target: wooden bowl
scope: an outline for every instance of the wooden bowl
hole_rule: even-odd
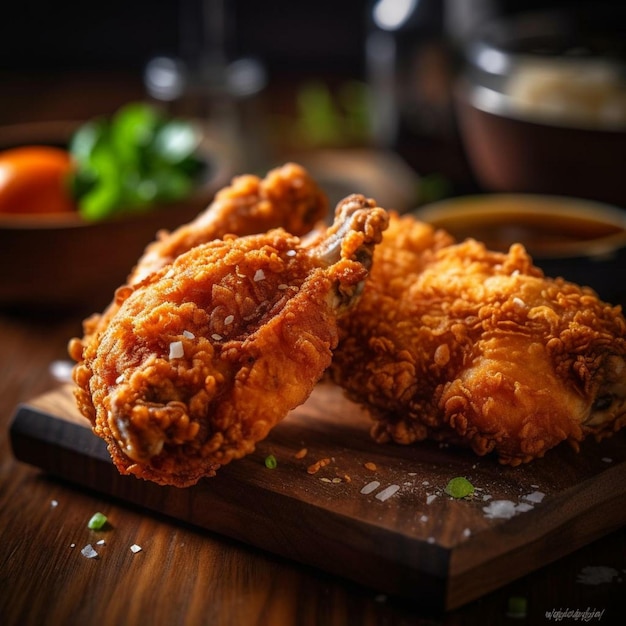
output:
[[[161,229],[172,229],[191,220],[209,204],[216,191],[228,183],[233,174],[229,160],[209,137],[205,137],[202,148],[209,164],[208,175],[194,195],[185,200],[156,206],[145,213],[94,223],[85,222],[78,214],[0,215],[0,309],[22,312],[36,312],[99,311],[109,303],[116,288],[123,283],[145,248]],[[74,122],[53,122],[21,125],[0,129],[0,149],[24,145],[50,145],[63,146],[76,126]]]
[[[482,188],[495,192],[514,192],[570,195],[626,207],[626,188],[624,184],[624,155],[626,143],[626,129],[603,129],[553,125],[548,122],[520,117],[501,107],[490,97],[485,98],[481,87],[460,82],[456,94],[456,104],[463,143],[471,167]]]
[[[574,196],[605,202],[626,208],[626,188],[623,182],[626,139],[626,48],[623,30],[626,7],[590,3],[576,8],[533,11],[496,19],[484,24],[466,45],[464,51],[466,62],[455,89],[455,102],[460,134],[468,160],[481,187],[493,192],[518,192]]]
[[[626,269],[626,211],[601,203],[568,197],[533,194],[486,194],[456,198],[427,205],[415,212],[416,217],[448,231],[459,240],[471,237],[484,242],[489,249],[507,251],[512,243],[519,242],[525,246],[535,262],[549,276],[561,276],[573,282],[592,287],[605,301],[622,304],[626,302],[626,284],[622,278]]]

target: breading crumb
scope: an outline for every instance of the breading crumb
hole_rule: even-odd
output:
[[[330,458],[326,458],[319,460],[307,468],[307,473],[314,474],[318,472],[322,468],[330,464],[331,461]]]

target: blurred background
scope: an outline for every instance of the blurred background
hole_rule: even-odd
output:
[[[321,0],[297,3],[285,0],[168,0],[163,2],[111,0],[105,4],[89,3],[77,7],[40,1],[10,3],[0,24],[0,125],[44,119],[82,119],[97,114],[108,114],[129,100],[151,97],[166,102],[172,110],[195,116],[228,119],[234,126],[244,160],[239,167],[260,170],[302,149],[372,145],[396,152],[422,178],[421,190],[409,203],[439,195],[472,191],[481,187],[461,137],[453,98],[456,81],[466,65],[468,45],[493,18],[540,10],[556,9],[567,12],[582,3],[515,0]],[[619,9],[620,1],[589,3],[595,12],[605,4]]]
[[[600,201],[626,209],[626,64],[626,20],[623,1],[573,2],[538,0],[323,0],[296,2],[289,0],[139,0],[75,5],[26,0],[6,6],[0,25],[0,148],[38,141],[42,123],[65,121],[75,124],[99,116],[110,116],[129,102],[153,102],[170,114],[201,122],[221,168],[214,184],[226,182],[233,173],[261,173],[290,159],[306,166],[334,201],[355,191],[374,197],[384,207],[405,211],[446,198],[486,192],[546,193]],[[205,196],[193,210],[206,206]]]

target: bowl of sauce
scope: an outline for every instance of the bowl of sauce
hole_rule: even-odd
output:
[[[523,244],[537,265],[549,276],[559,276],[582,285],[591,287],[607,302],[618,304],[626,303],[626,211],[612,205],[570,197],[535,194],[501,194],[495,193],[459,197],[427,205],[414,212],[417,218],[450,232],[459,242],[470,237],[483,242],[491,250],[506,252],[514,242]]]

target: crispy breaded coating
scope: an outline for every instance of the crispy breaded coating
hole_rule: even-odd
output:
[[[128,282],[135,285],[152,272],[173,261],[176,257],[197,245],[231,234],[242,236],[261,233],[281,227],[291,234],[301,236],[312,230],[328,213],[328,202],[325,195],[303,167],[294,163],[287,163],[270,171],[263,179],[251,174],[242,175],[234,178],[230,186],[219,191],[210,205],[190,223],[181,226],[172,232],[161,231],[156,241],[150,244],[132,272]]]
[[[170,232],[164,230],[159,232],[155,241],[149,244],[129,276],[126,285],[135,285],[173,261],[176,257],[196,246],[232,234],[240,236],[265,232],[272,229],[281,227],[291,234],[301,236],[308,233],[320,222],[327,217],[329,200],[304,168],[294,163],[288,163],[273,169],[262,179],[257,176],[248,174],[235,177],[229,186],[219,191],[209,206],[192,221]],[[83,342],[86,346],[92,338],[105,328],[111,316],[116,312],[118,298],[114,298],[104,312],[93,314],[83,322]]]
[[[92,422],[95,432],[106,441],[113,460],[119,471],[166,485],[187,486],[215,473],[218,468],[249,453],[289,411],[305,400],[329,364],[338,337],[337,320],[357,300],[370,265],[373,250],[389,220],[386,212],[361,196],[350,196],[338,206],[334,226],[304,242],[282,229],[238,238],[231,236],[196,246],[138,284],[117,290],[117,309],[104,330],[86,345],[78,339],[70,344],[70,355],[78,362],[74,369],[77,403],[82,413]]]
[[[368,407],[374,419],[373,435],[376,440],[408,444],[428,438],[471,447],[479,455],[494,452],[504,464],[517,465],[539,457],[564,440],[576,447],[589,434],[602,439],[626,425],[626,324],[620,308],[601,302],[593,291],[560,279],[545,278],[521,245],[513,245],[507,254],[488,251],[483,244],[470,240],[455,244],[450,236],[408,216],[401,218],[394,215],[380,245],[376,248],[371,274],[359,304],[340,324],[341,340],[333,358],[332,375],[352,399]]]

